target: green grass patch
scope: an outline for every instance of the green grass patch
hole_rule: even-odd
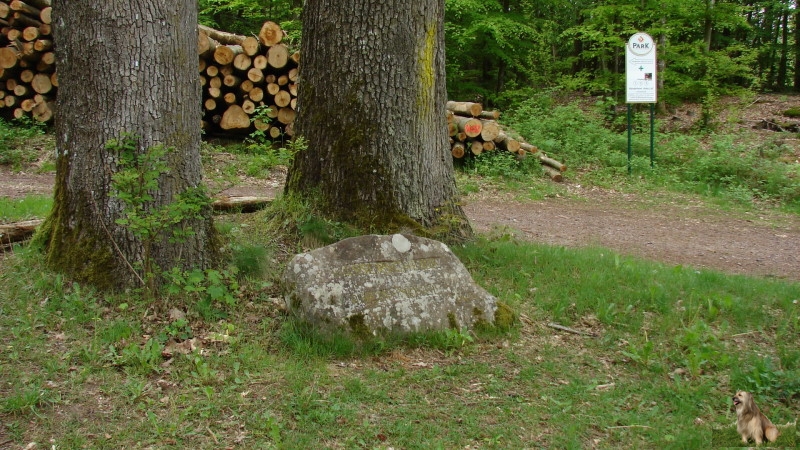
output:
[[[800,404],[800,304],[800,284],[729,275],[681,266],[667,266],[619,255],[602,248],[572,249],[532,244],[501,236],[453,248],[480,284],[514,309],[520,320],[508,333],[466,334],[454,331],[405,342],[386,339],[366,346],[344,338],[322,339],[294,323],[281,311],[278,289],[257,280],[277,276],[281,265],[261,266],[261,252],[242,248],[240,267],[254,267],[252,279],[244,277],[233,307],[225,307],[226,318],[205,319],[189,299],[175,296],[149,304],[133,292],[110,297],[70,282],[44,268],[37,252],[21,250],[0,260],[0,339],[5,343],[0,358],[0,419],[12,447],[53,440],[56,447],[126,448],[130,447],[217,448],[223,443],[250,448],[587,448],[709,448],[736,421],[729,398],[736,389],[754,391],[760,406],[776,425],[794,424]],[[588,334],[570,334],[547,326],[554,322]],[[249,230],[231,218],[230,239],[238,240],[236,229]],[[170,316],[173,306],[185,311],[185,319]],[[259,232],[254,231],[250,246],[259,243]]]
[[[38,218],[44,218],[49,212],[52,206],[52,196],[46,196],[30,195],[20,199],[13,199],[4,197],[0,197],[0,223],[7,223],[33,219]]]

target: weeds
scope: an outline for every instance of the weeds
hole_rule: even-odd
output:
[[[174,268],[163,275],[169,282],[165,289],[165,293],[174,298],[180,298],[197,311],[203,319],[213,321],[228,317],[228,311],[236,305],[239,286],[236,276],[235,270],[197,269],[183,271],[178,268]]]
[[[790,149],[775,141],[744,143],[738,135],[730,134],[701,135],[657,133],[655,170],[650,168],[649,153],[649,133],[637,133],[632,139],[633,155],[632,164],[633,174],[643,178],[645,189],[652,190],[665,188],[678,192],[690,192],[724,199],[736,204],[750,204],[766,201],[783,205],[794,210],[800,208],[800,167]],[[625,189],[640,188],[625,175],[627,138],[620,128],[621,115],[616,115],[613,100],[605,99],[598,102],[597,112],[586,112],[579,104],[555,105],[543,96],[535,96],[521,102],[507,114],[505,121],[529,141],[566,163],[571,168],[567,175],[580,183]],[[492,155],[465,164],[465,169],[480,175],[505,178],[513,180],[528,173],[505,158]],[[636,127],[643,126],[644,114],[636,114]],[[704,113],[711,111],[710,107],[703,107]]]
[[[27,117],[23,119],[17,119],[12,123],[0,119],[0,165],[7,165],[16,170],[35,162],[41,157],[41,150],[35,147],[31,147],[28,142],[32,138],[43,135],[45,128],[44,124],[40,122],[34,121]]]

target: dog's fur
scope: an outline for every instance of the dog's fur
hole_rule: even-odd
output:
[[[771,442],[775,441],[779,434],[778,430],[765,415],[761,413],[754,401],[752,394],[744,391],[738,391],[732,398],[737,416],[737,431],[742,437],[742,442],[747,443],[749,439],[753,439],[757,445],[761,444],[765,438]]]

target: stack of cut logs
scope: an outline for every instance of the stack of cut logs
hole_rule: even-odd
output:
[[[497,150],[508,151],[520,157],[531,155],[539,159],[545,172],[553,181],[563,181],[562,172],[566,170],[566,165],[545,155],[535,146],[521,140],[511,131],[503,131],[497,122],[501,113],[497,111],[484,111],[482,105],[478,103],[448,101],[447,106],[447,114],[448,132],[451,144],[451,152],[454,158],[461,159],[468,155],[477,156],[484,152]]]
[[[15,118],[32,116],[39,121],[46,122],[52,118],[55,93],[58,82],[55,71],[55,58],[51,33],[51,0],[0,0],[0,108],[4,108]]]
[[[276,23],[269,21],[264,23],[257,36],[242,36],[198,25],[198,57],[199,81],[202,87],[204,116],[201,126],[209,132],[237,132],[246,133],[256,129],[275,139],[283,134],[291,136],[296,107],[299,53],[291,51],[282,41],[284,33]],[[0,108],[7,117],[20,118],[28,115],[43,123],[51,120],[58,81],[56,74],[51,29],[51,0],[0,0]],[[261,113],[259,107],[269,107]]]
[[[281,43],[284,33],[276,23],[269,21],[264,23],[257,37],[237,35],[216,30],[200,25],[198,45],[200,80],[202,86],[204,118],[202,125],[205,130],[227,132],[237,131],[250,132],[253,127],[273,139],[285,135],[292,136],[296,113],[299,52],[292,52],[285,44]]]

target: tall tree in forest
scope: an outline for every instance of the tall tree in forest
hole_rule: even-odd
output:
[[[421,0],[378,2],[359,0],[308,0],[303,11],[302,68],[303,87],[300,93],[297,131],[307,139],[308,148],[298,153],[290,170],[286,188],[287,192],[318,199],[323,212],[330,217],[379,230],[408,227],[420,230],[438,225],[445,226],[440,231],[453,236],[471,234],[471,229],[457,200],[457,192],[446,130],[443,16],[444,0]]]
[[[800,10],[796,9],[793,14],[794,20],[794,80],[793,84],[795,92],[800,92]]]
[[[119,0],[53,0],[53,19],[60,84],[56,114],[57,170],[54,207],[43,228],[49,266],[102,288],[133,286],[143,281],[142,260],[152,261],[152,268],[205,267],[210,263],[212,230],[208,205],[203,206],[201,187],[202,168],[199,153],[200,88],[197,79],[197,4],[193,2],[164,2],[160,0],[141,0],[134,2]],[[115,187],[116,175],[125,167],[140,171],[139,176]],[[165,149],[162,162],[152,160],[146,165],[153,148]],[[125,188],[130,186],[138,184],[138,193]]]

